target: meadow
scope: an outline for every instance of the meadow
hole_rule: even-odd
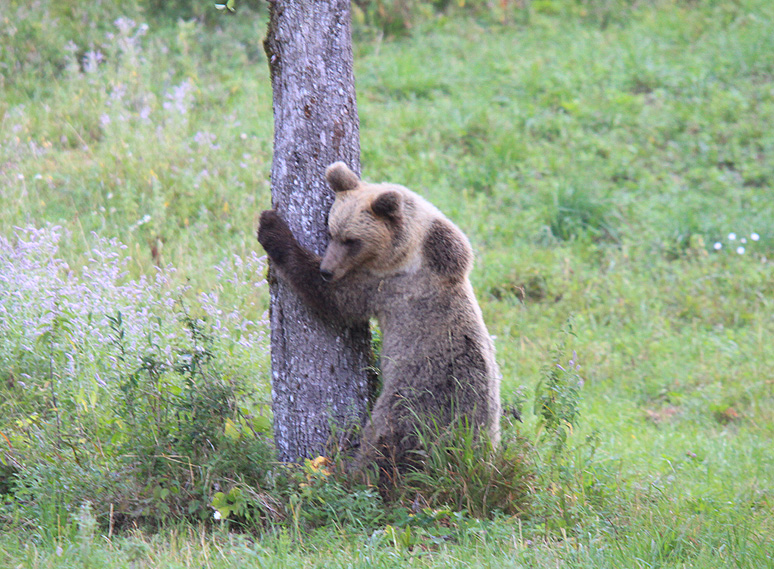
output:
[[[426,474],[427,489],[388,503],[371,488],[353,487],[313,463],[290,469],[272,459],[265,258],[253,235],[258,214],[270,205],[272,106],[267,64],[261,46],[267,16],[261,4],[244,1],[232,17],[200,2],[9,2],[0,21],[0,567],[701,567],[774,567],[774,119],[774,5],[768,0],[539,0],[497,3],[358,2],[354,9],[354,46],[364,179],[400,183],[429,198],[468,234],[477,256],[472,278],[503,372],[504,428],[513,452],[491,468],[518,481],[509,487],[468,458]],[[492,488],[519,493],[519,502],[487,502]]]

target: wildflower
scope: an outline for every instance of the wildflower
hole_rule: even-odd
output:
[[[742,244],[746,244],[747,243],[747,239],[743,237],[743,238],[740,239],[740,241]]]
[[[163,107],[168,110],[175,109],[181,115],[186,116],[193,98],[194,83],[188,79],[177,86],[173,86],[171,91],[167,92],[166,97],[167,101],[163,102]]]
[[[98,385],[102,387],[108,387],[108,384],[100,377],[99,373],[95,373],[95,379]]]
[[[90,50],[85,53],[83,60],[83,68],[84,72],[88,74],[97,71],[98,65],[104,61],[104,55],[100,51]]]
[[[203,145],[208,145],[212,146],[216,139],[216,135],[210,133],[205,131],[199,131],[194,135],[193,139],[196,144]]]
[[[150,215],[146,214],[134,224],[130,226],[130,230],[132,231],[137,228],[143,225],[149,221],[150,221]]]
[[[167,370],[194,363],[193,347],[180,353],[176,347],[190,345],[189,329],[182,326],[175,303],[188,291],[186,286],[171,286],[172,267],[160,268],[155,276],[127,281],[129,258],[126,253],[127,246],[114,239],[109,241],[93,235],[94,247],[87,253],[89,258],[80,269],[68,266],[58,255],[63,232],[58,226],[44,228],[15,228],[10,238],[0,233],[0,338],[16,337],[16,342],[0,342],[0,362],[18,360],[20,353],[33,353],[41,335],[52,330],[52,319],[65,316],[67,323],[66,334],[56,334],[46,348],[62,356],[65,375],[73,377],[82,373],[99,387],[106,388],[118,374],[140,367],[150,337],[158,351],[154,356]],[[244,317],[241,307],[222,306],[217,291],[201,297],[202,307],[196,306],[197,313],[203,310],[209,322],[218,322],[211,330],[215,348],[223,341],[239,347],[241,365],[261,366],[268,343],[268,316],[265,312],[260,319],[250,320]],[[245,257],[237,256],[222,263],[222,272],[235,280],[233,286],[265,285],[265,281],[255,282],[255,276],[263,273],[265,259],[254,252]],[[21,388],[37,389],[37,380],[20,370],[16,384]],[[244,307],[252,312],[256,307],[248,302]],[[146,214],[140,221],[149,222],[152,216]]]
[[[144,216],[135,223],[129,227],[129,231],[133,231],[143,225],[147,223],[151,220],[151,216],[149,214],[145,214]]]
[[[722,243],[718,242],[715,242],[714,246],[713,246],[715,250],[720,250],[722,247]]]
[[[737,253],[741,255],[745,253],[745,249],[743,246],[739,246],[736,251]]]
[[[751,233],[750,238],[754,241],[758,241],[760,238],[759,234],[755,233],[757,232],[752,232],[754,233]]]
[[[112,101],[120,102],[123,98],[127,91],[127,86],[123,84],[119,84],[116,86],[114,86],[109,96],[109,100],[107,103],[108,107],[112,105]]]
[[[732,232],[733,233],[729,233],[728,238],[731,242],[732,241],[736,239],[736,234]]]
[[[128,33],[134,28],[136,24],[132,19],[124,17],[120,17],[114,21],[114,25],[118,28],[120,32],[124,33]]]
[[[221,513],[217,510],[215,510],[213,514],[213,518],[216,520],[221,520],[222,518]]]
[[[577,352],[573,349],[573,354],[571,359],[570,359],[568,363],[570,368],[576,370],[580,370],[581,366],[580,365],[577,361]]]

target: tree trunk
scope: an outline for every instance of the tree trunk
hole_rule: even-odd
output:
[[[327,240],[327,215],[334,198],[325,181],[324,170],[331,162],[342,160],[359,173],[359,127],[354,86],[349,0],[269,0],[270,21],[264,45],[271,71],[274,113],[274,151],[271,175],[273,206],[287,222],[301,245],[319,254],[323,253]],[[369,395],[371,355],[368,323],[347,329],[341,323],[323,321],[310,311],[290,289],[276,279],[270,278],[272,393],[275,441],[281,461],[295,461],[325,453],[334,427],[339,435],[345,434],[366,415]]]

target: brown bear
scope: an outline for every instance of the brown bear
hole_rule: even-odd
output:
[[[262,212],[257,238],[266,251],[276,272],[321,316],[354,323],[376,318],[382,334],[381,367],[383,386],[362,434],[357,465],[362,468],[375,461],[399,467],[413,462],[411,453],[419,448],[421,429],[442,430],[455,422],[486,433],[493,444],[499,441],[500,398],[499,391],[500,378],[494,355],[494,348],[468,277],[473,261],[472,247],[463,232],[425,199],[400,185],[364,183],[341,161],[327,167],[326,177],[336,196],[328,217],[329,243],[322,258],[301,247],[275,210]]]

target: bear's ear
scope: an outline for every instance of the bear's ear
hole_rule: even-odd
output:
[[[376,216],[391,219],[397,218],[400,212],[401,200],[401,196],[399,192],[390,190],[381,193],[371,202],[371,209]]]
[[[328,166],[326,170],[326,178],[332,189],[336,192],[348,191],[353,190],[359,185],[360,181],[358,177],[345,163],[338,161]]]

